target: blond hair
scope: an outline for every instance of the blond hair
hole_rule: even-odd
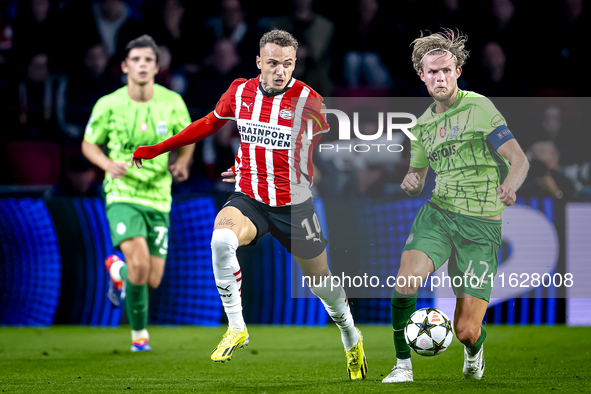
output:
[[[263,35],[259,43],[260,49],[264,48],[267,43],[275,44],[281,47],[285,47],[292,46],[296,52],[298,47],[298,42],[289,32],[282,30],[277,29],[273,29]]]
[[[421,31],[421,36],[413,41],[410,45],[414,46],[412,55],[413,67],[418,74],[422,73],[423,59],[428,52],[431,55],[444,55],[449,52],[455,57],[456,67],[462,67],[470,53],[464,47],[468,37],[460,32],[456,32],[450,29],[444,29],[443,32],[433,34],[426,36]]]

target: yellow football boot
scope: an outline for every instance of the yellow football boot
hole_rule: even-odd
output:
[[[350,379],[353,380],[365,379],[367,375],[368,369],[368,365],[366,356],[364,351],[363,344],[363,338],[360,330],[356,328],[359,335],[359,342],[355,345],[349,350],[345,350],[347,361],[347,369]]]
[[[235,328],[228,327],[228,329],[224,335],[221,341],[218,345],[213,351],[211,355],[211,359],[215,362],[221,362],[230,361],[235,350],[241,348],[248,345],[249,340],[249,336],[248,331],[245,327],[245,332],[237,332]]]

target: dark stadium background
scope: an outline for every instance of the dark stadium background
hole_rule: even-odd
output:
[[[286,1],[128,1],[108,0],[98,1],[0,0],[0,300],[0,325],[30,325],[73,324],[116,326],[121,322],[121,310],[112,308],[105,296],[107,278],[103,261],[112,251],[101,195],[102,173],[81,155],[80,148],[84,128],[97,99],[124,84],[119,65],[122,44],[147,32],[162,46],[162,66],[156,82],[182,93],[194,121],[209,112],[235,77],[256,77],[255,58],[261,34],[275,25],[290,30],[300,42],[296,75],[326,97],[423,97],[428,95],[412,67],[410,42],[422,32],[436,32],[446,27],[467,33],[470,53],[459,86],[491,97],[560,98],[543,119],[522,122],[513,132],[533,164],[518,202],[540,211],[557,230],[559,245],[556,272],[564,272],[567,264],[568,203],[591,201],[589,169],[588,134],[582,122],[571,124],[584,115],[588,89],[582,52],[587,51],[585,28],[589,25],[589,4],[582,0],[514,1],[510,0]],[[223,314],[211,273],[209,241],[213,219],[228,189],[220,181],[219,173],[232,165],[238,134],[230,125],[208,140],[197,145],[190,180],[173,187],[174,201],[168,267],[160,289],[151,295],[151,323],[215,325],[223,324]],[[337,261],[354,237],[348,227],[376,242],[373,266],[396,273],[400,254],[419,201],[409,201],[397,186],[406,170],[403,164],[382,175],[377,183],[362,186],[354,177],[340,190],[324,176],[315,189],[329,233],[331,260]],[[238,251],[244,274],[243,296],[247,323],[325,325],[328,319],[316,299],[292,298],[288,286],[295,272],[289,255],[272,239],[266,236],[256,247]],[[568,322],[568,302],[556,295],[527,293],[494,306],[486,316],[490,324],[552,324]],[[389,323],[389,299],[352,299],[353,311],[359,323]],[[122,23],[116,40],[107,45],[96,26],[97,14],[116,16],[120,6],[126,3],[129,17]],[[549,174],[564,192],[561,199],[538,180]],[[550,150],[537,151],[535,143],[551,141]],[[419,305],[433,304],[432,294],[425,294]],[[332,165],[317,158],[315,163],[321,170]],[[503,259],[510,255],[511,245],[503,247]],[[301,7],[305,20],[299,19],[294,7]],[[344,219],[341,209],[357,213]],[[578,307],[591,308],[585,300]]]

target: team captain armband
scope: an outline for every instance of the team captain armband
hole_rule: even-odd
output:
[[[511,132],[506,125],[501,125],[493,130],[488,136],[488,140],[495,149],[496,150],[506,142],[514,138]]]

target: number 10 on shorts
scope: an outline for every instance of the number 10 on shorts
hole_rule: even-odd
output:
[[[320,239],[316,233],[320,234],[322,230],[318,219],[316,213],[314,213],[313,216],[313,221],[316,232],[313,232],[308,218],[305,218],[301,223],[302,226],[307,232],[306,240],[310,240],[315,238],[319,241],[321,240]]]

